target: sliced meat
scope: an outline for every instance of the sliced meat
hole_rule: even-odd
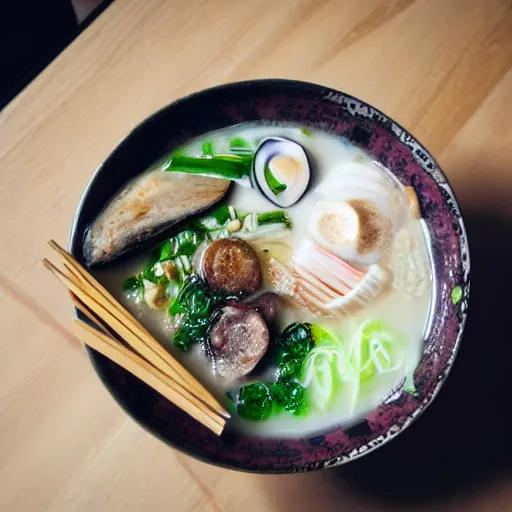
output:
[[[261,313],[267,324],[272,324],[276,320],[278,313],[278,300],[279,298],[277,294],[273,292],[264,292],[257,296],[258,297],[251,298],[244,302],[244,304],[252,308],[256,309]]]
[[[253,293],[260,287],[261,281],[261,272],[260,263],[257,254],[247,242],[237,238],[229,238],[213,241],[206,250],[203,257],[203,272],[206,280],[211,288],[215,290],[227,293]]]
[[[218,318],[210,332],[210,340],[215,361],[215,371],[218,376],[227,380],[234,380],[250,373],[266,352],[269,342],[269,332],[266,324],[261,314],[255,310],[229,306],[222,309]]]

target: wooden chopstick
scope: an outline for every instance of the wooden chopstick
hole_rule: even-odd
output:
[[[75,307],[81,311],[102,333],[106,335],[110,335],[107,326],[93,313],[87,307],[78,297],[71,292],[69,292],[70,296]]]
[[[100,303],[109,314],[112,309],[118,313],[123,320],[120,327],[124,332],[118,332],[116,327],[112,326],[138,353],[150,361],[165,374],[172,370],[181,377],[187,386],[192,386],[194,392],[214,409],[222,412],[228,418],[229,414],[222,406],[188,371],[165,350],[151,335],[79,262],[78,262],[54,241],[50,239],[49,244],[64,260],[65,268],[72,268],[71,272],[77,281],[81,281],[81,285],[86,287],[89,291],[89,295],[95,294],[94,300]],[[140,343],[131,336],[126,337],[126,330],[131,331],[134,336],[140,340]],[[153,352],[157,357],[150,356],[148,351]],[[168,376],[175,377],[174,373]],[[111,308],[106,305],[110,304]],[[134,341],[135,345],[130,342]]]
[[[219,411],[212,409],[210,405],[205,403],[203,400],[194,395],[192,391],[186,387],[180,382],[178,382],[167,375],[163,372],[161,372],[173,381],[175,388],[186,398],[196,405],[207,408],[209,414],[213,419],[218,421],[218,417],[221,417],[225,424],[225,418]],[[86,315],[94,324],[103,329],[103,333],[117,343],[121,344],[112,337],[104,325],[94,313],[88,309],[86,305],[71,293],[72,299],[76,307]],[[133,353],[131,350],[123,346],[123,348]]]
[[[176,374],[173,368],[166,365],[166,362],[153,353],[148,348],[133,332],[126,328],[124,321],[115,316],[112,312],[81,288],[79,283],[74,280],[72,276],[67,276],[60,270],[47,260],[43,260],[44,265],[50,269],[61,283],[65,286],[93,313],[104,321],[112,328],[137,352],[154,366],[174,380],[188,393],[189,391],[206,405],[213,411],[226,417],[227,412],[221,405],[219,409],[216,404],[218,403],[209,393],[204,387],[199,397],[196,390],[200,385],[189,372],[186,378],[179,374]],[[168,358],[173,358],[170,354]]]
[[[46,259],[42,262],[68,290],[75,305],[94,325],[97,329],[79,321],[81,336],[83,341],[119,364],[161,393],[174,403],[217,434],[221,433],[230,414],[206,388],[154,339],[148,331],[80,264],[54,241],[48,242],[59,256],[61,269]],[[129,346],[124,345],[114,337],[112,333],[117,333]],[[103,349],[97,349],[99,343]]]
[[[84,343],[105,356],[147,384],[199,422],[218,435],[222,433],[225,423],[225,419],[217,415],[211,415],[209,409],[190,401],[179,391],[175,389],[175,383],[166,375],[155,368],[145,360],[109,336],[96,330],[83,322],[74,319],[74,332]]]
[[[229,413],[221,406],[218,408],[211,404],[216,401],[210,394],[210,399],[207,403],[203,397],[208,391],[203,388],[205,392],[203,396],[198,397],[194,389],[199,383],[195,387],[180,375],[176,375],[173,370],[167,367],[159,359],[155,359],[155,355],[151,352],[147,352],[147,347],[141,343],[139,339],[134,336],[132,332],[126,329],[121,321],[112,314],[109,310],[104,308],[90,296],[80,288],[79,284],[73,280],[72,276],[67,276],[50,262],[46,259],[42,261],[46,267],[51,270],[58,280],[66,287],[79,299],[80,303],[90,310],[87,315],[95,321],[93,314],[101,319],[118,333],[129,345],[138,349],[139,354],[156,368],[173,380],[179,387],[182,393],[191,401],[201,403],[211,411],[215,415],[220,416],[224,419],[229,419]],[[189,380],[195,380],[195,378],[189,373]]]

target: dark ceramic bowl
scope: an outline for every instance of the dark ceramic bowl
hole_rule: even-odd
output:
[[[392,439],[413,422],[437,395],[453,364],[461,338],[466,317],[469,288],[469,258],[466,234],[458,205],[446,178],[428,151],[409,133],[381,112],[354,97],[317,85],[293,81],[271,79],[230,84],[206,90],[176,101],[145,120],[124,139],[95,173],[83,196],[77,211],[70,238],[71,253],[82,261],[82,241],[85,228],[122,184],[145,169],[164,152],[196,136],[241,122],[262,120],[300,123],[345,137],[380,161],[406,185],[413,185],[419,196],[422,213],[430,231],[435,267],[435,290],[430,329],[424,344],[423,356],[415,373],[416,397],[402,391],[403,383],[376,409],[357,425],[349,429],[337,428],[313,437],[296,440],[259,439],[227,433],[218,438],[137,379],[95,351],[88,350],[95,369],[105,385],[124,410],[146,429],[170,445],[204,461],[229,468],[258,472],[277,473],[307,471],[340,465],[366,454]],[[451,299],[454,288],[463,293],[459,301]]]

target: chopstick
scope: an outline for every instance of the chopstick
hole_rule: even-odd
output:
[[[122,345],[111,337],[98,331],[81,321],[74,319],[74,330],[76,336],[87,345],[108,358],[144,382],[191,416],[218,435],[222,433],[225,424],[218,417],[206,415],[204,409],[198,405],[191,402],[180,392],[175,389],[174,382],[166,375],[155,368],[142,358]]]
[[[179,404],[173,398],[174,403],[216,433],[223,428],[230,415],[218,401],[175,359],[141,325],[96,279],[68,253],[52,240],[49,245],[60,255],[61,270],[47,259],[42,262],[68,290],[74,303],[102,332],[90,331],[85,336],[90,342],[93,335],[97,334],[103,344],[106,339],[120,347],[118,353],[123,353],[123,363],[127,356],[131,361],[130,368],[118,363],[133,374],[134,360],[127,353],[137,357],[137,362],[143,361],[159,374],[165,376],[165,383],[173,385],[172,396],[180,395]],[[126,347],[109,334],[109,329],[118,334],[131,348]],[[140,372],[136,375],[153,388],[156,379],[152,377],[150,382],[139,376]],[[198,417],[198,409],[203,410],[202,421]],[[109,347],[107,357],[113,354],[111,346]],[[160,391],[163,382],[159,379],[159,388],[154,388]],[[213,422],[217,425],[215,429],[211,428]],[[82,333],[81,339],[88,344]]]
[[[93,312],[89,310],[85,304],[81,301],[72,293],[70,293],[73,302],[77,308],[89,318],[96,326],[102,330],[102,333],[110,337],[117,343],[120,343],[112,337],[105,325]],[[175,387],[179,388],[181,393],[189,397],[194,403],[198,401],[196,396],[188,389],[180,382],[175,381]],[[203,400],[199,399],[199,402],[203,404],[208,406],[214,412],[218,412],[211,407],[205,404]],[[166,375],[163,371],[162,373]]]
[[[80,281],[82,286],[91,293],[95,302],[100,304],[108,313],[115,313],[123,322],[115,324],[124,332],[119,332],[115,326],[111,326],[135,351],[148,360],[155,366],[165,373],[174,372],[168,375],[174,378],[176,373],[183,384],[192,386],[195,393],[216,409],[223,410],[222,405],[176,360],[163,348],[141,324],[75,259],[54,241],[50,239],[49,244],[64,260],[64,267],[71,271],[75,277],[75,281]],[[87,302],[86,306],[91,307]],[[153,355],[148,352],[153,352]]]
[[[81,311],[103,334],[110,336],[108,329],[104,322],[102,321],[88,309],[86,305],[71,292],[69,294],[75,307]]]

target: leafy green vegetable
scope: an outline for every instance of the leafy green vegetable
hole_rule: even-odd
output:
[[[233,137],[230,142],[229,148],[232,153],[240,155],[249,155],[253,156],[254,152],[251,143],[247,140],[241,137]]]
[[[180,327],[173,336],[173,344],[185,352],[189,350],[193,344],[203,341],[207,336],[208,323],[214,304],[205,283],[198,276],[191,276],[185,284],[172,304],[169,309],[169,314],[174,315],[181,313],[185,314],[182,320]]]
[[[355,340],[353,354],[353,364],[359,374],[361,381],[366,381],[372,378],[377,374],[392,371],[398,368],[402,363],[399,356],[400,342],[396,335],[393,335],[384,323],[379,320],[368,320],[361,325],[355,335]]]
[[[317,324],[311,324],[310,329],[313,340],[316,345],[327,342],[328,343],[332,343],[339,344],[339,341],[335,338],[334,334],[327,330]]]
[[[183,325],[174,333],[172,342],[174,346],[175,346],[184,352],[188,352],[196,341],[196,339],[191,336],[189,331],[186,325]]]
[[[215,210],[211,215],[217,222],[219,226],[222,226],[231,219],[231,216],[230,211],[228,206],[223,205]]]
[[[173,254],[173,244],[171,240],[171,239],[162,243],[160,247],[160,251],[158,259],[160,262],[169,260],[172,258]]]
[[[159,260],[160,251],[157,247],[156,249],[152,251],[144,269],[139,276],[142,280],[144,279],[152,282],[156,284],[165,283],[167,280],[165,276],[166,275],[160,276],[155,275],[155,265]]]
[[[291,358],[281,353],[281,356],[278,362],[278,366],[280,375],[283,378],[299,377],[302,369],[303,363],[303,358]]]
[[[275,402],[281,406],[287,411],[293,412],[303,408],[305,390],[297,381],[290,379],[281,379],[270,386],[270,393]]]
[[[280,182],[276,179],[267,163],[264,168],[264,177],[266,182],[273,194],[277,196],[286,190],[287,185]]]
[[[136,275],[128,277],[123,283],[123,288],[128,297],[138,300],[143,300],[144,296],[144,279],[155,284],[167,284],[169,279],[164,275],[156,275],[154,266],[158,261],[159,249],[152,253],[143,271]]]
[[[173,344],[185,352],[189,351],[194,344],[204,342],[207,338],[207,333],[209,322],[209,315],[205,316],[197,316],[190,314],[185,316],[178,330],[173,337]]]
[[[239,391],[237,403],[237,409],[240,416],[246,419],[254,421],[259,421],[268,419],[274,411],[284,410],[298,415],[303,414],[307,409],[307,405],[305,401],[305,391],[303,387],[293,379],[280,379],[274,383],[269,384],[261,383],[253,383],[243,386]]]
[[[180,276],[180,282],[182,282],[192,269],[189,258],[194,254],[197,247],[203,239],[204,235],[195,233],[187,230],[164,242],[153,250],[142,272],[136,276],[142,280],[147,280],[155,284],[162,284],[167,285],[170,281],[159,263],[172,260]]]
[[[451,295],[451,299],[453,304],[456,305],[459,303],[463,296],[463,291],[461,287],[461,286],[456,285],[453,289]]]
[[[202,342],[207,339],[207,333],[211,316],[229,301],[236,301],[241,298],[236,295],[225,295],[212,292],[201,278],[196,275],[191,275],[187,279],[177,296],[169,308],[169,314],[173,316],[179,314],[183,314],[180,326],[173,338],[173,344],[187,352],[196,342]]]
[[[211,305],[211,299],[209,291],[203,280],[197,276],[191,276],[180,291],[176,299],[171,305],[169,309],[170,314],[175,315],[181,313],[187,313],[194,316],[202,316],[208,313]]]
[[[266,385],[262,383],[252,383],[242,387],[239,391],[237,405],[237,409],[240,416],[246,419],[254,421],[259,420],[265,420],[271,415],[273,406],[272,403],[272,397],[270,391]]]
[[[179,281],[182,283],[192,270],[191,259],[197,250],[198,246],[203,242],[207,235],[203,232],[191,229],[186,229],[162,243],[152,254],[142,274],[143,278],[155,283],[160,283],[167,284],[169,280],[160,268],[161,275],[155,275],[157,263],[172,260],[179,274]]]
[[[302,384],[306,389],[310,400],[319,410],[326,410],[332,406],[334,398],[339,389],[342,382],[349,382],[355,378],[355,373],[350,363],[349,357],[345,349],[338,339],[331,333],[317,325],[313,324],[311,330],[316,345],[307,356],[304,365],[303,379]]]
[[[307,323],[301,323],[297,322],[289,325],[282,333],[277,343],[283,353],[289,354],[293,357],[305,357],[309,351],[313,348],[314,344],[311,332],[311,324]]]
[[[202,143],[202,155],[205,156],[212,156],[214,155],[214,151],[213,142],[209,140],[206,141]]]
[[[164,167],[165,171],[171,172],[175,171],[196,174],[210,175],[232,180],[239,179],[249,175],[251,167],[252,159],[252,155],[225,155],[203,156],[196,157],[179,154],[173,154],[170,159]]]
[[[283,224],[287,228],[291,228],[292,226],[291,220],[289,216],[286,211],[280,210],[273,211],[257,214],[257,220],[259,226],[263,225],[272,224]]]
[[[307,403],[305,395],[305,390],[295,378],[300,374],[305,355],[314,345],[311,335],[311,325],[306,323],[294,323],[286,328],[279,339],[279,350],[277,361],[280,371],[279,377],[272,383],[255,383],[247,385],[241,388],[238,397],[238,412],[244,418],[254,420],[265,420],[274,412],[284,410],[300,416],[307,412]]]
[[[299,377],[303,366],[304,359],[314,345],[311,333],[311,324],[305,323],[292,323],[282,333],[280,337],[277,341],[278,350],[277,355],[277,364],[282,378]]]
[[[141,274],[136,276],[132,276],[127,278],[123,283],[123,289],[127,296],[135,299],[142,300],[144,292],[144,287],[143,280]]]
[[[141,277],[139,276],[131,276],[126,279],[123,283],[123,287],[124,291],[132,291],[144,286]]]
[[[414,377],[414,367],[407,375],[404,384],[403,390],[408,393],[415,395],[417,394],[417,390],[415,386]]]
[[[195,253],[199,245],[204,241],[205,237],[204,233],[202,233],[189,229],[181,232],[169,240],[171,247],[171,257],[174,258],[180,256],[185,256],[192,257]]]

